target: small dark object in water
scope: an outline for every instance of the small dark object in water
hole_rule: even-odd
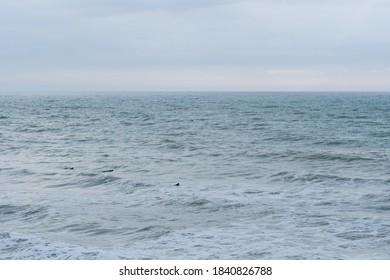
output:
[[[74,170],[74,167],[66,167],[63,169],[68,170]]]
[[[104,170],[101,172],[113,172],[115,170],[112,169],[108,169],[110,170]]]
[[[180,186],[180,183],[177,183],[173,186]]]

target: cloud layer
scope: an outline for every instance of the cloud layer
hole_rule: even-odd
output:
[[[0,81],[4,90],[110,90],[205,90],[209,89],[228,90],[330,90],[334,89],[357,90],[390,90],[390,54],[390,38],[387,34],[390,22],[387,12],[390,7],[389,1],[373,0],[308,1],[302,0],[283,1],[187,0],[146,0],[140,1],[110,0],[50,0],[23,0],[17,1],[3,0],[0,4],[0,34],[2,41],[0,48]]]

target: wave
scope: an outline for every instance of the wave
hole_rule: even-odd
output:
[[[286,182],[291,183],[295,182],[304,183],[312,183],[335,182],[342,182],[365,183],[373,181],[383,183],[383,181],[376,179],[369,179],[354,177],[339,176],[335,175],[321,174],[310,173],[302,174],[297,174],[290,172],[286,171],[282,171],[273,174],[268,177],[273,182]]]
[[[233,156],[239,157],[243,157],[265,159],[269,158],[278,159],[283,159],[293,161],[303,160],[318,161],[330,161],[345,162],[349,163],[352,162],[382,160],[388,157],[387,154],[373,153],[361,153],[357,154],[353,153],[346,153],[324,152],[317,152],[305,150],[291,150],[269,151],[265,151],[247,150],[249,151],[239,152]]]
[[[33,235],[11,232],[0,232],[0,259],[7,260],[7,259],[30,260],[80,260],[84,259],[88,260],[95,259],[118,259],[118,256],[99,250],[88,249],[77,245],[51,241],[47,239]]]
[[[351,162],[358,161],[368,161],[375,160],[375,158],[370,157],[366,157],[358,155],[350,154],[341,154],[321,153],[310,153],[306,154],[298,154],[293,157],[296,159],[304,159],[313,160],[334,161]]]
[[[14,220],[20,220],[27,221],[40,220],[46,218],[48,215],[48,210],[46,206],[23,205],[5,204],[0,206],[0,221],[2,222]]]
[[[76,178],[73,177],[68,180],[65,181],[52,184],[49,185],[48,188],[74,188],[72,187],[86,188],[95,187],[112,183],[113,182],[121,179],[122,178],[110,175],[102,175],[95,173],[86,173],[82,172],[84,173],[79,173]]]

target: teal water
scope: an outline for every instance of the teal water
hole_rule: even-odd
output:
[[[381,93],[152,93],[0,94],[0,255],[1,259],[297,259],[389,259],[390,248],[390,94]]]

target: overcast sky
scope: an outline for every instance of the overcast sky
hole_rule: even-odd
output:
[[[58,0],[0,0],[0,91],[25,90],[131,90],[259,90],[390,90],[390,1],[385,0]]]

